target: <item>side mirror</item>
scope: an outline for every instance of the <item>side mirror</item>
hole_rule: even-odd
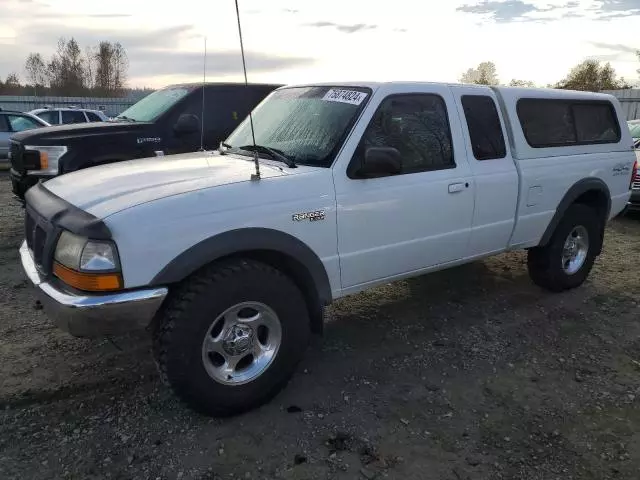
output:
[[[365,178],[371,178],[399,174],[401,171],[401,154],[396,148],[390,147],[369,147],[365,149],[364,157],[364,161],[360,168],[356,172],[358,177]]]
[[[194,133],[200,131],[200,119],[196,115],[190,114],[181,114],[174,126],[174,132],[179,135]]]

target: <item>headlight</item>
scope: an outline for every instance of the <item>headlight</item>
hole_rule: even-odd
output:
[[[113,243],[90,241],[84,247],[80,261],[80,271],[112,271],[118,269],[117,255]]]
[[[57,175],[59,171],[59,160],[66,154],[68,150],[66,146],[25,146],[25,151],[36,155],[38,158],[40,168],[38,170],[34,170],[32,173]]]
[[[59,238],[55,249],[53,273],[65,283],[80,290],[95,291],[116,290],[123,287],[117,250],[114,242],[92,240],[64,231]]]

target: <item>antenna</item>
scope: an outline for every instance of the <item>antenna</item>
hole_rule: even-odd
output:
[[[251,180],[260,180],[260,173],[257,148],[256,150],[255,146],[256,144],[255,139],[255,135],[252,116],[252,112],[250,110],[249,115],[250,125],[254,149],[254,154],[255,174],[251,174]],[[240,19],[239,9],[238,4],[238,0],[235,0],[235,4],[237,16],[238,29],[240,42],[242,61],[244,74],[245,84],[248,90],[248,83],[243,43]]]
[[[203,70],[203,74],[202,97],[201,122],[201,134],[200,151],[204,151],[204,124],[205,102],[205,94],[206,72],[206,66],[207,44],[207,38],[205,35],[204,42],[204,49]]]

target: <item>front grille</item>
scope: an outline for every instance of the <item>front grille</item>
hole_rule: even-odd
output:
[[[633,177],[631,187],[632,185],[632,190],[640,190],[640,171],[638,171]]]
[[[10,162],[13,169],[23,174],[25,170],[24,168],[23,157],[24,150],[20,144],[14,141],[10,141]]]
[[[25,238],[27,242],[29,249],[33,251],[34,236],[33,234],[35,226],[35,222],[33,217],[29,212],[25,212]]]
[[[25,211],[25,236],[28,247],[32,253],[36,265],[42,270],[43,268],[45,257],[45,249],[47,241],[47,231],[38,222],[34,214],[28,210]]]
[[[23,174],[30,170],[37,170],[41,169],[40,162],[40,153],[35,150],[25,150],[24,146],[17,142],[11,141],[10,151],[11,155],[11,165],[14,170],[22,174]]]

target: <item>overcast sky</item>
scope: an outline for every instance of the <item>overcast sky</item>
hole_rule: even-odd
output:
[[[413,80],[456,81],[467,68],[488,60],[496,62],[500,79],[506,83],[513,78],[533,81],[542,86],[560,80],[572,66],[589,57],[610,61],[620,75],[637,83],[640,64],[633,52],[640,47],[640,0],[591,0],[569,1],[504,0],[399,0],[377,2],[358,0],[239,0],[246,52],[249,81],[269,81],[285,83],[343,80]],[[23,62],[29,52],[40,52],[48,58],[60,36],[75,37],[82,47],[103,40],[120,41],[130,58],[129,85],[157,87],[176,82],[201,79],[203,39],[208,38],[207,74],[209,80],[240,80],[242,75],[234,0],[0,0],[0,78],[15,70],[24,79]]]

